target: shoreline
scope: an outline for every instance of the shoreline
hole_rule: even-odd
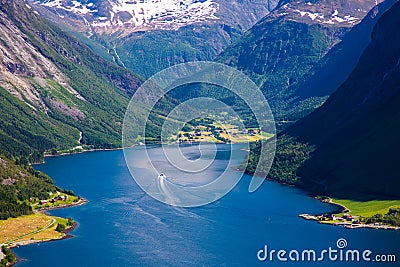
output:
[[[12,248],[29,245],[34,244],[44,243],[57,241],[67,239],[74,237],[73,236],[69,234],[71,232],[76,229],[76,228],[78,225],[75,221],[74,224],[71,226],[65,229],[63,232],[65,235],[60,238],[56,239],[38,240],[32,240],[22,241],[11,245],[7,248],[13,249]]]
[[[325,220],[320,220],[321,216],[308,214],[300,214],[297,216],[305,220],[311,220],[315,221],[320,224],[336,226],[341,226],[347,229],[354,229],[365,228],[381,230],[396,230],[394,231],[400,230],[400,226],[394,226],[387,224],[380,223],[374,224],[361,223],[355,224],[353,222],[349,222],[340,220],[341,221]],[[299,187],[294,184],[290,184],[266,177],[265,179],[272,182],[285,186],[293,187],[298,189],[306,193],[309,197],[319,201],[320,202],[330,204],[335,206],[339,208],[341,212],[334,212],[324,213],[327,215],[334,215],[340,213],[350,213],[351,211],[349,208],[342,204],[334,202],[331,198],[323,199],[319,197],[314,196],[304,189]],[[254,177],[254,174],[249,174],[245,172],[247,174]]]
[[[58,154],[44,154],[44,158],[49,157],[53,157],[69,155],[78,154],[86,153],[90,152],[105,151],[113,151],[120,150],[124,149],[121,147],[117,147],[119,148],[111,148],[95,149],[91,149],[85,150],[85,149],[75,152],[65,152]],[[41,163],[34,163],[37,164],[43,164]]]
[[[345,221],[336,221],[332,220],[328,221],[324,221],[319,219],[319,216],[315,215],[305,214],[300,214],[297,216],[303,219],[315,221],[319,223],[320,224],[336,226],[340,226],[345,228],[348,229],[357,229],[364,228],[380,230],[400,230],[400,227],[396,226],[389,225],[378,223],[380,224],[370,224],[362,223],[354,224],[354,223],[350,221],[348,222],[344,220]],[[321,199],[316,197],[311,197],[323,203],[326,203],[334,205],[335,205],[341,208],[341,213],[350,212],[351,212],[347,207],[341,204],[333,202],[331,198],[330,197],[328,201],[325,201]],[[326,213],[329,215],[334,215],[338,213],[336,213]]]
[[[68,228],[63,231],[64,235],[60,238],[56,239],[40,240],[33,240],[23,241],[20,243],[13,244],[8,247],[15,258],[15,262],[7,266],[14,266],[21,262],[23,262],[27,259],[20,258],[12,249],[17,248],[21,246],[25,246],[30,245],[44,243],[59,241],[75,237],[69,234],[69,233],[76,229],[79,223],[75,222],[74,223],[74,224]]]
[[[17,248],[21,246],[25,246],[30,245],[43,243],[59,241],[75,237],[69,233],[73,231],[78,227],[78,223],[74,221],[73,225],[67,228],[63,231],[63,236],[59,238],[56,238],[44,240],[27,240],[19,242],[14,243],[8,246],[15,258],[15,262],[7,266],[13,266],[21,262],[25,261],[25,259],[18,257],[15,252],[14,254],[13,248]],[[49,215],[47,211],[72,207],[79,206],[83,205],[89,202],[89,201],[83,198],[81,198],[78,202],[70,204],[66,204],[58,207],[52,207],[44,208],[37,210],[33,212],[46,214],[53,217],[55,216]]]
[[[112,148],[92,149],[84,149],[74,152],[65,152],[57,154],[46,154],[46,153],[43,155],[44,159],[48,157],[54,157],[70,155],[81,154],[90,152],[107,151],[115,151],[122,150],[125,148],[123,147],[115,147],[117,148]],[[201,142],[184,143],[186,142],[180,143],[174,142],[170,143],[166,143],[171,145],[182,144],[192,145],[201,144],[208,144],[206,143],[213,144],[230,144],[230,142],[203,142],[199,141]],[[30,165],[38,165],[46,163],[43,161],[41,162],[30,163]],[[243,142],[232,142],[232,144],[240,144]],[[141,146],[139,145],[134,145],[130,147],[125,147],[128,148],[132,148],[136,146]],[[157,143],[153,145],[161,145],[164,143]],[[249,141],[249,143],[252,143],[256,141],[254,141]]]
[[[49,157],[55,157],[71,155],[87,153],[91,152],[106,151],[115,151],[124,149],[121,147],[117,147],[119,148],[113,148],[97,149],[83,150],[75,152],[68,152],[57,154],[45,154],[43,155],[44,159],[45,159]],[[41,162],[37,162],[31,163],[28,165],[32,166],[36,165],[45,164],[45,161],[44,160]]]
[[[333,202],[331,198],[328,199],[330,200],[326,202],[326,201],[324,202],[323,200],[317,199],[324,203],[327,203],[332,204],[338,206],[342,208],[342,212],[351,212],[349,211],[351,210],[342,204],[338,204],[340,203]]]
[[[48,214],[47,213],[47,211],[59,209],[68,208],[72,207],[79,206],[83,205],[89,202],[89,201],[84,198],[82,198],[77,202],[69,204],[65,204],[55,207],[47,207],[35,210],[35,212],[42,213]]]

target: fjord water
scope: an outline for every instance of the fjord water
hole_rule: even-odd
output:
[[[23,260],[18,266],[180,266],[307,266],[321,266],[321,263],[300,263],[262,262],[257,261],[257,252],[266,245],[271,249],[299,250],[312,249],[319,251],[331,247],[336,249],[336,241],[340,238],[346,238],[349,248],[362,250],[369,249],[375,253],[396,254],[400,259],[400,231],[360,229],[345,229],[341,227],[321,225],[313,221],[306,221],[297,216],[301,213],[315,214],[336,210],[334,206],[319,202],[309,197],[302,190],[268,181],[255,193],[248,193],[248,187],[251,177],[245,176],[230,193],[218,201],[206,206],[197,208],[179,208],[168,206],[149,197],[136,185],[125,164],[123,152],[119,151],[103,151],[47,158],[46,164],[35,166],[36,169],[46,172],[54,179],[56,184],[64,188],[71,189],[89,200],[87,205],[51,211],[53,215],[75,218],[79,226],[71,233],[74,237],[66,240],[23,246],[13,250]],[[397,266],[399,263],[356,263],[326,262],[322,266]],[[223,163],[226,159],[223,153],[216,159]],[[219,150],[227,149],[228,145],[218,145]],[[210,173],[215,173],[216,169],[209,169]]]

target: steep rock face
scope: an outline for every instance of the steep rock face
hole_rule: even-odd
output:
[[[218,0],[219,8],[215,15],[221,20],[219,21],[234,28],[242,30],[247,30],[251,27],[267,14],[272,11],[277,7],[279,0],[237,0],[233,1],[227,0]]]
[[[371,10],[359,24],[353,27],[349,33],[345,35],[341,42],[332,49],[329,52],[324,58],[319,61],[317,65],[313,68],[312,75],[305,80],[305,82],[298,85],[293,89],[295,94],[303,98],[314,96],[322,96],[329,95],[337,89],[347,78],[356,65],[362,53],[369,44],[373,28],[378,20],[397,0],[386,0]]]
[[[79,93],[70,86],[64,74],[58,69],[54,63],[40,53],[37,48],[32,45],[25,33],[22,32],[8,16],[4,10],[0,10],[0,16],[1,20],[0,29],[1,39],[0,48],[2,52],[0,55],[0,60],[1,86],[22,101],[26,100],[31,103],[33,107],[41,108],[47,112],[48,108],[41,98],[39,90],[31,82],[35,82],[47,87],[46,79],[50,79],[63,86],[70,95],[82,100],[85,100]],[[84,117],[83,112],[79,114]]]
[[[53,25],[45,21],[29,9],[24,2],[18,1],[1,1],[0,6],[0,92],[1,96],[0,109],[3,115],[0,119],[0,153],[4,153],[9,156],[22,157],[29,157],[31,161],[38,160],[44,151],[56,148],[65,148],[80,145],[77,141],[80,135],[79,131],[83,132],[81,143],[98,147],[114,147],[120,143],[119,133],[121,126],[124,110],[128,100],[128,94],[132,93],[142,81],[130,72],[109,63],[93,53],[85,46]]]
[[[400,181],[397,168],[400,163],[398,155],[400,144],[397,134],[400,129],[400,114],[398,108],[400,104],[400,37],[399,33],[400,21],[400,3],[397,2],[391,9],[382,15],[374,29],[370,43],[362,55],[356,67],[346,81],[330,97],[325,104],[308,116],[296,123],[285,132],[285,136],[292,139],[283,143],[281,151],[291,146],[295,142],[315,147],[310,157],[296,169],[296,173],[303,187],[317,194],[327,194],[337,197],[343,197],[363,200],[377,198],[400,198]],[[284,157],[290,157],[296,154],[302,153],[303,149],[280,155],[277,159],[277,163],[281,162]],[[279,171],[274,174],[279,176]]]
[[[279,121],[296,120],[322,104],[328,94],[312,94],[304,98],[298,97],[303,89],[298,89],[310,75],[318,71],[315,66],[341,41],[347,32],[361,21],[377,2],[373,0],[368,1],[302,1],[290,2],[281,1],[278,8],[269,14],[253,27],[237,42],[228,48],[216,60],[236,67],[248,74],[261,88],[269,99],[275,115]]]
[[[310,24],[318,24],[333,25],[352,26],[358,23],[370,11],[372,7],[382,2],[377,0],[368,1],[362,0],[338,1],[324,0],[313,0],[311,1],[281,1],[279,4],[279,9],[272,13],[274,17],[284,16],[286,20],[293,20],[298,22],[302,22]]]

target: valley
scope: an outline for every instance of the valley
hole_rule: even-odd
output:
[[[12,249],[30,257],[21,266],[51,266],[54,262],[44,262],[33,251],[46,251],[51,259],[70,259],[73,264],[81,266],[95,264],[99,266],[176,264],[180,266],[220,264],[224,265],[254,265],[259,244],[270,242],[280,246],[290,245],[294,239],[307,240],[319,248],[324,236],[354,238],[350,241],[362,248],[369,234],[382,243],[370,245],[378,251],[389,248],[398,254],[398,232],[364,229],[360,228],[399,229],[400,183],[398,172],[400,143],[397,136],[399,131],[400,71],[400,3],[396,0],[301,1],[279,0],[151,0],[130,1],[78,0],[5,0],[0,2],[0,167],[0,244],[5,246],[0,255],[2,267],[15,263],[15,258],[8,248],[64,238],[80,223],[75,240]],[[208,61],[226,64],[243,72],[259,87],[273,113],[278,134],[264,132],[251,109],[239,96],[213,84],[196,83],[176,88],[158,100],[146,122],[146,136],[137,136],[138,143],[131,148],[138,162],[144,158],[143,149],[147,144],[156,156],[154,162],[170,171],[167,176],[179,181],[176,173],[167,168],[158,146],[163,143],[183,144],[191,158],[197,158],[197,144],[215,143],[218,150],[214,164],[203,174],[190,174],[202,181],[213,181],[217,174],[226,172],[235,178],[242,169],[246,173],[229,194],[208,206],[190,209],[166,206],[149,197],[133,180],[123,153],[121,136],[128,103],[137,90],[152,75],[171,66],[192,61]],[[185,123],[165,140],[162,131],[169,112],[182,103],[198,97],[211,97],[232,108],[239,118],[222,113],[217,116],[205,116]],[[153,93],[141,91],[143,101],[134,105],[135,121],[142,121]],[[249,194],[252,181],[260,176],[267,180],[255,194]],[[147,164],[136,169],[152,180]],[[277,149],[266,154],[261,153],[265,144]],[[69,250],[81,257],[78,261],[67,256]],[[233,166],[227,154],[236,152]],[[313,225],[296,217],[319,221]],[[191,181],[181,178],[183,186]],[[250,151],[241,148],[250,143]],[[292,231],[299,226],[304,232]],[[356,229],[350,234],[344,228]],[[280,183],[297,187],[281,187]],[[200,198],[200,192],[190,197]]]

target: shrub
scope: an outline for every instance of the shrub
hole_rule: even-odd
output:
[[[64,224],[61,224],[59,222],[55,230],[58,232],[64,232],[66,227]]]

